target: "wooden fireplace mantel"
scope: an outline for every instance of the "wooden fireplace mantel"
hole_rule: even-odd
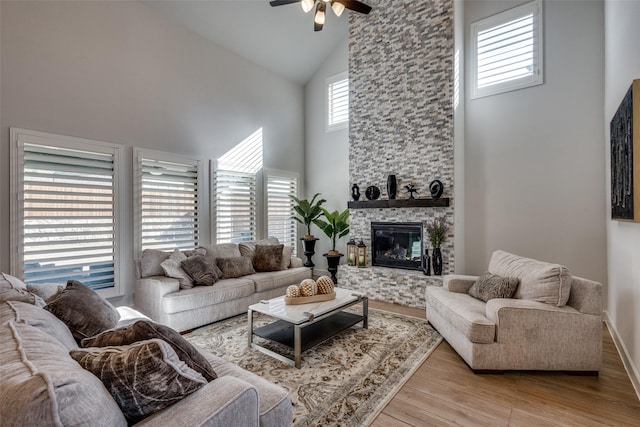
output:
[[[425,207],[448,207],[450,203],[450,199],[446,197],[435,199],[431,198],[415,199],[403,199],[381,200],[348,201],[348,209],[382,208],[402,208]]]

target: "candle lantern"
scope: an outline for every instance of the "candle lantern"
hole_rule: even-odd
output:
[[[367,251],[366,246],[362,240],[360,240],[357,246],[357,266],[360,267],[366,267],[367,265]]]
[[[355,266],[356,264],[357,249],[357,245],[353,237],[352,237],[347,244],[347,265],[350,266]]]

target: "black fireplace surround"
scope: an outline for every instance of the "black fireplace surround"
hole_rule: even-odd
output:
[[[422,223],[407,223],[373,222],[371,224],[372,258],[371,262],[373,266],[380,266],[416,270],[422,270],[423,236]]]

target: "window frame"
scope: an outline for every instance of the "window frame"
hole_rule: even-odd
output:
[[[273,169],[263,169],[264,179],[264,187],[263,185],[264,193],[264,226],[266,237],[271,237],[269,231],[269,179],[272,177],[295,181],[295,193],[289,193],[297,197],[299,194],[299,184],[300,182],[298,173]],[[298,224],[293,218],[291,221],[295,235],[292,244],[294,249],[293,256],[297,256],[297,249],[299,237]],[[294,216],[293,201],[290,214]],[[280,243],[287,244],[279,238]]]
[[[330,123],[330,118],[333,105],[330,100],[331,89],[332,85],[346,80],[348,86],[350,83],[348,73],[349,72],[345,71],[329,77],[325,80],[325,126],[326,132],[330,132],[343,129],[347,129],[349,125],[349,112],[350,94],[349,85],[348,88],[346,97],[347,99],[347,117],[346,119],[336,123]]]
[[[544,48],[543,25],[543,7],[542,0],[534,0],[493,15],[484,19],[474,22],[470,26],[470,68],[471,88],[470,99],[476,99],[544,84]],[[532,74],[516,79],[494,84],[480,88],[478,86],[478,57],[477,46],[479,33],[499,26],[531,14],[533,15],[533,59],[535,69]]]
[[[142,160],[146,159],[154,161],[177,163],[197,167],[197,177],[196,192],[198,197],[196,207],[198,218],[196,229],[196,241],[193,246],[197,247],[202,243],[203,237],[207,235],[205,228],[209,222],[205,220],[207,213],[203,209],[206,204],[204,197],[205,194],[204,187],[206,179],[206,169],[203,165],[203,161],[199,158],[184,156],[180,156],[173,153],[134,147],[133,152],[134,185],[133,198],[134,222],[134,252],[138,258],[143,252],[142,233]]]
[[[91,151],[103,154],[107,153],[113,155],[113,177],[112,181],[113,197],[113,245],[114,285],[107,288],[96,289],[97,293],[106,298],[123,296],[122,276],[123,270],[120,257],[124,234],[122,225],[122,221],[126,218],[125,205],[122,201],[124,194],[123,181],[120,177],[123,163],[124,149],[121,145],[100,141],[11,127],[10,132],[10,186],[11,190],[10,211],[10,244],[12,249],[10,253],[10,264],[12,273],[19,277],[24,277],[24,190],[24,143],[31,143],[83,151]]]

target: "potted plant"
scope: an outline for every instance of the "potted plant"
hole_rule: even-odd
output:
[[[314,220],[314,224],[318,226],[331,240],[332,244],[331,250],[324,254],[328,262],[328,270],[334,283],[337,284],[337,279],[336,275],[340,258],[345,255],[336,250],[336,244],[337,240],[345,236],[349,233],[349,229],[348,218],[350,213],[348,208],[341,212],[337,211],[330,212],[322,207],[323,216],[327,221],[319,218]]]
[[[304,254],[307,258],[307,261],[303,265],[307,267],[314,267],[314,264],[311,259],[315,252],[315,244],[318,239],[311,234],[311,224],[323,214],[321,205],[327,201],[324,199],[316,200],[320,195],[320,193],[316,193],[310,201],[306,199],[300,199],[292,195],[289,196],[294,203],[293,208],[296,214],[292,216],[292,218],[306,227],[306,235],[300,239],[303,243]]]
[[[434,275],[442,275],[442,262],[441,245],[446,240],[446,236],[449,228],[446,222],[445,216],[440,218],[437,218],[430,222],[426,222],[426,231],[433,250],[432,258],[432,262]]]

